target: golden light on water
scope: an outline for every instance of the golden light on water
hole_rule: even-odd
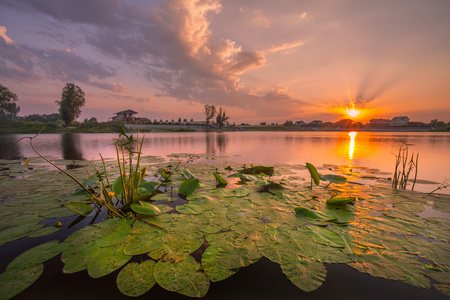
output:
[[[349,132],[348,135],[350,136],[349,151],[349,159],[353,159],[354,150],[355,144],[355,138],[357,134],[357,132],[353,131],[351,132]]]

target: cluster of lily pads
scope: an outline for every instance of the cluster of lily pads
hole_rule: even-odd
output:
[[[142,178],[145,189],[138,190],[136,202],[130,213],[97,220],[93,223],[69,235],[64,241],[54,240],[44,243],[17,256],[0,275],[1,298],[8,299],[25,289],[41,276],[43,269],[43,262],[60,254],[64,265],[63,273],[86,272],[94,279],[117,271],[117,286],[122,293],[129,296],[139,296],[149,291],[156,283],[167,290],[193,297],[205,297],[212,282],[224,280],[237,272],[264,257],[280,265],[282,271],[293,284],[305,291],[312,291],[320,287],[327,277],[324,263],[340,263],[377,277],[401,281],[422,288],[434,287],[446,295],[450,294],[450,271],[449,219],[418,216],[426,207],[450,214],[447,196],[393,190],[387,185],[361,185],[348,181],[358,179],[358,172],[346,170],[340,175],[321,175],[313,165],[244,166],[230,162],[186,162],[191,155],[177,155],[168,163],[155,158],[143,157],[139,161],[152,175]],[[28,236],[32,238],[53,233],[61,229],[52,222],[76,212],[93,217],[95,210],[78,210],[72,203],[82,203],[81,208],[91,202],[76,193],[69,196],[67,191],[74,191],[73,184],[59,171],[35,166],[33,158],[27,166],[4,162],[0,175],[8,178],[0,183],[1,198],[0,245]],[[85,168],[70,170],[73,176],[86,176],[86,170],[93,167],[86,164]],[[96,163],[114,174],[114,160]],[[15,185],[31,185],[34,189],[33,193],[10,188]],[[308,170],[315,185],[310,184],[297,175]],[[164,183],[154,194],[157,177]],[[98,186],[90,176],[89,186]],[[116,186],[115,193],[121,193],[120,187]]]

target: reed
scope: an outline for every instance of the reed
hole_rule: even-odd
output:
[[[414,177],[412,185],[412,189],[413,191],[416,182],[418,169],[418,160],[419,154],[417,153],[415,157],[413,152],[409,159],[408,146],[405,144],[401,144],[399,148],[398,155],[395,155],[396,157],[395,167],[393,181],[391,186],[395,189],[406,189],[406,188],[411,172],[414,171]]]

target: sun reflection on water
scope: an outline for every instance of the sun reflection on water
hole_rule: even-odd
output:
[[[350,136],[349,151],[349,159],[353,159],[354,150],[355,144],[355,138],[357,134],[357,132],[353,131],[351,132],[349,132],[348,135]]]

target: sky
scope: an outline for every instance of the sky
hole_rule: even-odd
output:
[[[450,122],[450,0],[245,0],[76,0],[0,0],[0,83],[18,96],[19,115],[56,113],[64,84],[73,82],[85,92],[86,103],[78,120],[94,117],[105,122],[118,111],[131,109],[152,120],[190,119],[204,120],[203,108],[206,103],[225,108],[231,123],[247,123],[321,120],[335,122],[345,117],[345,109],[353,105],[362,112],[353,120],[365,122],[375,118],[391,119],[396,116],[407,116],[413,121],[428,122],[433,119]]]

